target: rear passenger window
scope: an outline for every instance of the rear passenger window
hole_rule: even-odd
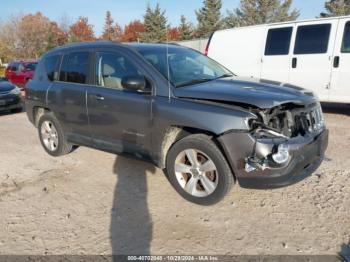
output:
[[[59,55],[55,55],[50,57],[49,57],[45,59],[45,68],[47,76],[47,78],[51,81],[59,80],[58,79],[58,67],[60,59],[60,57]]]
[[[89,53],[87,52],[76,52],[65,55],[63,60],[60,72],[60,76],[59,80],[65,82],[78,83],[83,84],[87,83],[89,67]]]
[[[96,74],[97,85],[110,88],[117,89],[121,89],[123,88],[121,83],[123,78],[129,76],[137,76],[142,74],[138,70],[127,58],[120,54],[114,53],[103,52],[97,53],[96,62]]]
[[[350,22],[347,22],[344,29],[344,34],[343,39],[341,52],[344,53],[350,53]]]
[[[315,25],[299,26],[297,33],[294,54],[315,54],[326,53],[328,49],[329,38],[330,36],[331,24],[321,24],[319,25]]]
[[[282,28],[270,29],[268,32],[265,50],[265,55],[267,56],[280,55],[288,55],[289,53],[291,38],[293,30],[293,27],[284,27],[286,28]]]

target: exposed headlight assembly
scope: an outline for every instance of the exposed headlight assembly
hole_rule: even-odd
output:
[[[289,146],[284,144],[280,144],[278,147],[277,152],[273,154],[272,155],[272,159],[278,164],[285,164],[289,159],[290,155],[289,150]]]

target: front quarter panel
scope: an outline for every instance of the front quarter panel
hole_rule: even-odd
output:
[[[229,108],[223,106],[206,103],[199,100],[171,99],[170,100],[164,97],[156,97],[153,109],[153,112],[155,121],[154,125],[157,130],[161,130],[170,126],[186,127],[190,127],[202,130],[204,130],[217,135],[233,130],[249,131],[249,128],[247,123],[249,119],[257,117],[255,115],[242,109],[243,110]]]
[[[165,97],[154,97],[152,115],[153,123],[152,145],[153,149],[155,162],[162,163],[163,143],[168,132],[172,127],[181,128],[191,128],[210,133],[218,136],[224,133],[234,130],[238,132],[248,132],[248,120],[257,116],[244,110],[229,108],[222,105],[205,103],[204,101],[194,100],[189,100],[173,98],[169,99]]]

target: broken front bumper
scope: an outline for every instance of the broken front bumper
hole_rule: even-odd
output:
[[[298,182],[311,175],[322,163],[328,144],[328,130],[325,130],[318,134],[310,134],[290,139],[284,139],[280,138],[272,139],[257,139],[248,133],[227,133],[219,138],[232,169],[240,185],[246,188],[267,189],[287,186]],[[245,169],[249,158],[254,157],[260,159],[266,158],[272,152],[273,148],[280,144],[284,144],[289,146],[290,158],[288,162],[283,166],[274,164],[273,163],[264,165],[249,172]]]

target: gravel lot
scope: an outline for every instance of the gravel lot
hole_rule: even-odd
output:
[[[4,114],[0,115],[0,254],[118,254],[203,254],[222,255],[226,254],[269,255],[301,255],[350,253],[350,106],[327,106],[326,120],[331,133],[327,159],[313,176],[297,185],[282,189],[262,191],[241,189],[237,184],[224,201],[213,207],[202,207],[186,202],[174,191],[161,171],[149,164],[82,147],[70,155],[60,158],[51,158],[42,149],[35,129],[27,120],[24,113],[14,115]]]

